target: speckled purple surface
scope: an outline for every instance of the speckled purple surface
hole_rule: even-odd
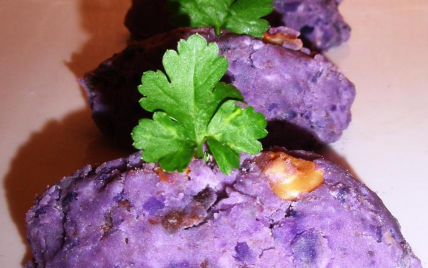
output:
[[[316,50],[324,50],[340,44],[348,40],[350,35],[350,27],[343,19],[338,10],[338,6],[342,0],[273,0],[274,12],[267,18],[272,26],[286,26],[300,31],[307,47]],[[169,14],[166,10],[166,0],[133,0],[132,5],[126,16],[125,24],[131,33],[133,39],[138,40],[142,40],[160,33],[164,33],[173,29],[168,18]]]
[[[313,160],[324,173],[324,182],[312,192],[304,195],[296,201],[286,201],[277,197],[270,188],[267,178],[254,161],[254,157],[243,156],[240,169],[227,176],[220,173],[214,164],[196,160],[191,162],[188,173],[163,175],[158,172],[155,165],[142,163],[137,154],[96,166],[87,166],[51,187],[37,199],[35,205],[27,214],[28,239],[35,257],[35,263],[29,263],[26,267],[145,267],[149,268],[252,267],[357,267],[421,267],[419,260],[415,257],[400,232],[398,223],[375,194],[341,168],[317,156],[302,152],[293,152],[299,157]]]
[[[286,26],[300,31],[301,35],[304,40],[305,45],[314,50],[325,50],[345,42],[349,39],[351,30],[349,26],[344,20],[338,10],[341,0],[274,0],[275,11],[271,16],[270,21],[272,26],[286,25]]]
[[[265,115],[269,123],[268,130],[270,135],[263,141],[265,145],[284,145],[290,148],[308,148],[316,144],[324,144],[336,141],[347,127],[351,119],[350,108],[355,96],[355,86],[329,61],[321,55],[310,56],[300,51],[293,51],[280,46],[266,43],[248,36],[242,36],[226,33],[217,38],[210,29],[179,29],[132,45],[104,62],[95,70],[86,74],[81,83],[87,92],[90,106],[93,111],[93,118],[101,130],[125,144],[131,144],[130,133],[140,118],[151,116],[139,106],[138,102],[141,97],[136,88],[141,82],[141,76],[144,71],[162,69],[161,59],[166,49],[176,49],[179,38],[186,38],[197,31],[208,40],[217,42],[221,54],[227,57],[230,66],[224,80],[233,84],[243,93],[246,102]]]

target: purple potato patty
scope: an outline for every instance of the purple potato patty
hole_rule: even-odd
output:
[[[339,12],[338,7],[340,0],[273,0],[274,12],[266,18],[272,26],[286,26],[292,28],[301,32],[306,46],[314,50],[324,50],[340,44],[347,41],[350,35],[350,28],[344,20]],[[125,24],[134,40],[142,40],[160,33],[168,32],[174,28],[169,22],[169,14],[166,8],[166,0],[133,0],[132,5],[125,18]]]
[[[323,175],[323,181],[315,190],[302,194],[294,201],[282,199],[273,192],[270,175],[259,163],[270,164],[268,156],[273,152],[265,152],[255,156],[242,156],[240,168],[228,176],[219,172],[215,163],[193,160],[185,173],[165,173],[157,165],[145,163],[140,159],[140,153],[96,166],[87,166],[51,187],[35,201],[35,205],[27,214],[28,240],[34,253],[34,260],[28,263],[26,267],[145,267],[149,268],[252,267],[350,267],[422,267],[401,234],[398,223],[375,193],[356,180],[345,170],[319,156],[301,151],[282,152],[276,154],[294,157],[305,165],[309,163]]]
[[[268,137],[262,142],[265,146],[282,145],[292,149],[312,148],[314,145],[331,143],[339,139],[343,130],[347,128],[351,119],[350,108],[355,96],[355,86],[329,61],[321,55],[310,56],[300,51],[291,50],[278,45],[267,43],[249,36],[225,33],[217,37],[211,29],[191,29],[183,28],[133,44],[104,62],[96,69],[86,74],[80,82],[87,92],[89,104],[93,112],[93,119],[101,130],[123,144],[131,144],[131,132],[141,118],[152,116],[141,108],[138,102],[142,96],[137,89],[141,82],[142,73],[149,70],[163,69],[161,59],[167,49],[176,49],[177,43],[180,39],[184,39],[197,32],[210,42],[217,42],[221,54],[228,58],[229,66],[224,79],[238,88],[244,96],[246,103],[265,115],[268,121]],[[271,28],[277,31],[285,31],[281,28]]]

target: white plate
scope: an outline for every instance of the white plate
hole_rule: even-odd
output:
[[[85,164],[106,161],[125,154],[111,148],[93,124],[81,89],[75,79],[87,71],[93,69],[103,60],[124,48],[128,34],[122,23],[131,1],[103,0],[3,0],[0,6],[0,77],[0,110],[1,148],[0,167],[3,183],[0,192],[0,267],[18,267],[30,256],[26,248],[24,225],[24,215],[31,205],[34,195]],[[345,0],[341,8],[344,16],[353,29],[351,39],[347,44],[326,53],[356,85],[358,94],[353,109],[353,122],[341,140],[331,147],[336,153],[328,155],[344,164],[359,178],[380,195],[386,205],[401,224],[403,233],[425,267],[428,262],[428,217],[424,210],[428,203],[428,179],[424,170],[428,163],[428,90],[428,0]]]

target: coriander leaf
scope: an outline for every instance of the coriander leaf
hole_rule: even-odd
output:
[[[239,0],[234,3],[231,7],[230,14],[225,24],[224,28],[236,33],[243,33],[257,37],[262,37],[264,32],[269,28],[269,22],[265,20],[258,18],[265,16],[269,14],[273,11],[272,0]]]
[[[178,170],[183,171],[195,153],[201,158],[211,151],[222,172],[229,174],[232,168],[239,166],[239,153],[244,152],[255,154],[261,150],[261,144],[256,140],[265,136],[266,121],[262,114],[254,112],[254,108],[250,107],[244,109],[235,105],[236,101],[243,101],[242,94],[233,86],[219,81],[226,72],[228,64],[226,59],[218,55],[218,46],[214,43],[208,45],[204,38],[196,34],[189,37],[187,41],[180,40],[177,51],[166,51],[163,60],[166,75],[160,71],[143,73],[142,84],[139,88],[140,93],[145,96],[140,101],[141,106],[149,111],[154,111],[153,120],[147,119],[142,119],[132,132],[135,148],[143,150],[142,157],[146,162],[159,162],[160,166],[168,171]],[[207,141],[209,147],[204,153],[204,145]]]
[[[172,17],[172,22],[178,26],[203,27],[214,27],[219,35],[223,23],[228,15],[228,11],[229,7],[233,0],[217,0],[213,1],[205,0],[170,0],[170,9],[174,9],[176,15]],[[171,8],[172,5],[171,2],[175,4],[175,8]]]
[[[177,26],[204,27],[214,27],[217,35],[221,33],[221,29],[226,29],[238,34],[246,34],[258,37],[262,37],[264,32],[269,28],[269,23],[265,20],[260,18],[269,14],[273,11],[272,0],[184,0],[170,0],[169,6],[174,8],[175,16],[172,17],[172,22]]]
[[[220,104],[229,98],[242,99],[241,93],[235,88],[218,82],[226,72],[228,65],[226,58],[218,56],[218,46],[213,43],[208,45],[205,39],[198,35],[193,35],[186,41],[180,41],[178,45],[178,53],[172,50],[167,51],[163,58],[163,64],[168,78],[161,71],[144,73],[142,80],[142,84],[139,88],[140,93],[147,97],[141,99],[140,103],[143,108],[149,111],[154,111],[159,110],[163,111],[182,125],[188,132],[189,139],[195,141],[198,151],[198,157],[202,156],[202,145],[205,141],[206,127]]]
[[[145,149],[142,154],[143,159],[148,162],[160,162],[160,165],[167,171],[172,171],[176,170],[183,171],[187,166],[194,154],[194,143],[187,139],[187,134],[185,129],[179,124],[171,119],[169,116],[162,112],[156,112],[153,116],[153,120],[145,119],[141,119],[138,126],[136,126],[132,132],[132,137],[134,141],[134,146],[138,149]]]
[[[267,124],[266,120],[263,114],[255,112],[253,107],[248,107],[244,109],[236,105],[235,102],[230,100],[223,104],[216,113],[208,126],[208,133],[209,137],[224,143],[229,147],[236,151],[243,152],[247,152],[251,154],[256,154],[261,151],[262,147],[261,143],[256,139],[260,139],[268,135],[265,129]]]
[[[238,153],[245,152],[252,154],[256,154],[261,151],[262,147],[261,143],[256,139],[261,139],[267,135],[266,128],[267,122],[262,113],[255,113],[253,107],[248,107],[244,109],[236,105],[234,101],[226,101],[219,109],[211,121],[208,127],[208,144],[217,163],[220,169],[224,173],[229,174],[232,167],[236,169],[239,165],[239,154],[229,154],[230,150]],[[214,140],[219,142],[213,143]]]
[[[209,147],[215,159],[220,170],[225,174],[230,174],[231,172],[231,168],[238,168],[240,163],[239,158],[239,154],[220,142],[214,139],[208,138],[207,141]]]

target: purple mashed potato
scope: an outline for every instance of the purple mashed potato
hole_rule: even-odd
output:
[[[286,26],[292,28],[301,32],[306,46],[314,50],[324,50],[340,44],[348,40],[350,35],[350,28],[343,19],[338,10],[338,6],[341,0],[276,0],[273,2],[274,8],[274,12],[266,18],[272,26]],[[166,0],[133,0],[132,5],[126,16],[125,24],[131,33],[133,40],[142,40],[160,33],[164,33],[174,28],[169,22],[169,15],[166,9]]]
[[[242,92],[248,105],[253,106],[257,112],[263,113],[267,119],[269,135],[263,142],[264,146],[277,145],[284,145],[289,148],[309,148],[317,144],[324,144],[336,141],[348,126],[351,119],[350,108],[355,96],[355,86],[329,61],[321,55],[310,56],[300,51],[293,51],[278,45],[269,44],[248,36],[225,33],[218,38],[211,29],[180,29],[133,44],[104,62],[95,70],[86,74],[80,83],[86,89],[90,106],[93,111],[93,119],[102,131],[124,144],[131,144],[131,132],[141,118],[152,116],[141,108],[138,102],[141,96],[136,87],[141,84],[141,76],[144,71],[163,69],[161,60],[166,49],[175,49],[179,40],[197,32],[211,42],[217,42],[221,55],[227,56],[229,67],[224,80],[233,84]]]
[[[349,39],[350,35],[350,27],[344,20],[338,10],[338,6],[342,0],[274,0],[274,12],[271,16],[270,21],[272,26],[286,25],[286,26],[297,30],[301,32],[301,36],[304,41],[305,45],[314,50],[322,51],[341,44]]]
[[[185,173],[164,173],[154,164],[142,163],[138,152],[126,158],[105,163],[98,166],[87,166],[51,187],[37,199],[34,206],[27,214],[28,239],[34,254],[34,259],[26,267],[118,267],[177,268],[280,267],[401,267],[422,267],[401,234],[396,220],[385,207],[378,196],[340,167],[315,155],[301,151],[288,153],[302,159],[306,159],[324,174],[324,181],[312,192],[302,194],[296,201],[283,200],[273,193],[267,174],[261,168],[258,161],[262,156],[242,156],[240,168],[228,176],[221,174],[214,163],[194,159]]]

